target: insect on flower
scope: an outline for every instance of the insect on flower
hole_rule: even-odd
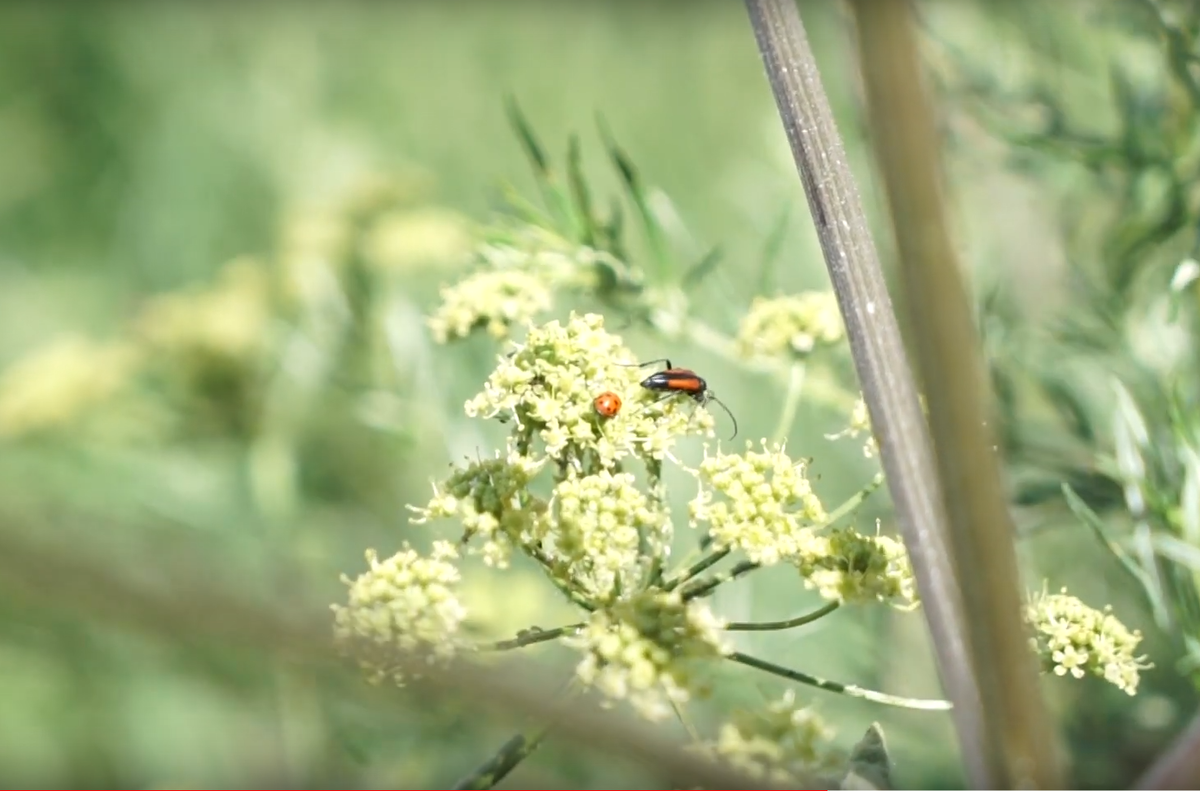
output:
[[[730,418],[733,424],[733,432],[731,440],[737,436],[738,428],[736,419],[730,409],[708,388],[707,381],[690,369],[674,367],[669,359],[664,358],[638,364],[628,365],[624,367],[645,367],[662,363],[667,367],[663,370],[653,373],[640,383],[642,387],[654,392],[664,393],[658,402],[680,393],[684,394],[701,406],[706,406],[710,402],[717,402]]]
[[[605,418],[614,418],[619,412],[623,403],[619,395],[611,391],[605,391],[597,396],[594,401],[594,408],[599,415]]]

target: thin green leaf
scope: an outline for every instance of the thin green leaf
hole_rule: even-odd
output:
[[[1186,446],[1182,450],[1184,457],[1184,479],[1180,498],[1181,520],[1181,530],[1184,540],[1194,546],[1200,547],[1200,456],[1194,448]]]
[[[793,205],[789,202],[783,209],[772,225],[771,229],[764,243],[760,261],[758,289],[758,293],[767,296],[771,295],[775,289],[775,264],[782,249],[789,227],[789,221]]]
[[[1167,559],[1196,571],[1200,571],[1200,547],[1191,544],[1177,537],[1167,533],[1157,532],[1152,535],[1150,540],[1156,552]]]
[[[1168,394],[1167,405],[1171,428],[1181,444],[1194,447],[1200,444],[1200,417],[1192,404],[1184,382],[1176,381],[1171,384]]]
[[[948,701],[937,699],[918,699],[899,696],[857,686],[828,680],[795,670],[740,652],[734,651],[727,657],[734,662],[766,672],[785,679],[835,693],[902,708],[931,711],[942,711],[952,709],[952,704]]]
[[[1142,518],[1146,512],[1146,464],[1141,451],[1149,446],[1149,432],[1145,419],[1128,390],[1118,381],[1114,379],[1112,385],[1117,397],[1117,412],[1113,420],[1113,437],[1115,458],[1120,479],[1124,487],[1127,507],[1134,518]]]
[[[660,280],[665,280],[669,273],[670,262],[663,230],[651,207],[648,193],[637,169],[628,155],[616,142],[603,118],[598,116],[597,121],[600,133],[607,149],[630,198],[640,217]]]
[[[548,209],[561,230],[577,231],[575,220],[570,211],[570,202],[558,186],[545,151],[515,99],[508,96],[506,107],[510,121],[532,166],[537,184]]]
[[[532,739],[523,734],[516,734],[507,741],[496,754],[453,786],[454,789],[490,789],[503,780],[513,769],[530,755],[540,744],[545,734],[536,734]]]
[[[1147,579],[1143,586],[1147,593],[1157,622],[1163,629],[1173,629],[1176,621],[1173,612],[1168,606],[1168,602],[1177,603],[1176,599],[1168,596],[1159,567],[1157,553],[1154,544],[1154,532],[1145,520],[1141,520],[1135,525],[1131,541],[1132,548]]]
[[[574,209],[579,225],[581,243],[594,248],[600,223],[594,212],[590,192],[583,171],[581,144],[578,136],[573,134],[569,137],[567,175]]]
[[[1074,490],[1069,484],[1063,483],[1061,489],[1068,507],[1075,516],[1094,532],[1101,542],[1120,563],[1147,591],[1153,602],[1156,598],[1161,605],[1161,594],[1143,569],[1118,542],[1109,538],[1102,520]]]
[[[502,198],[509,209],[522,221],[549,230],[553,230],[555,226],[554,221],[541,209],[522,195],[512,184],[502,183],[499,188]]]
[[[548,178],[550,173],[549,161],[544,149],[534,133],[530,124],[516,101],[515,97],[509,96],[506,100],[506,110],[510,120],[533,167],[537,178]]]
[[[604,238],[602,245],[605,250],[622,261],[629,261],[623,238],[624,230],[624,215],[620,201],[614,197],[611,204],[608,221],[602,224],[601,231]]]
[[[722,248],[718,245],[712,248],[684,275],[681,286],[685,291],[689,291],[700,285],[705,278],[714,271],[722,259],[724,254]]]
[[[1080,396],[1077,388],[1056,376],[1048,376],[1038,382],[1044,394],[1067,424],[1068,430],[1085,442],[1090,443],[1095,441],[1096,433],[1090,415]]]

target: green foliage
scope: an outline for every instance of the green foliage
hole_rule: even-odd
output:
[[[1187,4],[1141,0],[1097,12],[1108,38],[1085,68],[1101,68],[1107,76],[1105,113],[1081,112],[1052,89],[1045,70],[1003,84],[961,51],[953,55],[959,73],[953,91],[973,90],[975,115],[1023,161],[1037,167],[1073,166],[1074,177],[1061,193],[1075,205],[1064,216],[1068,262],[1064,278],[1074,297],[1047,321],[1030,325],[1001,298],[989,300],[983,319],[994,341],[993,376],[1001,393],[1009,457],[1022,474],[1015,497],[1024,505],[1046,507],[1065,482],[1068,506],[1141,586],[1159,627],[1183,639],[1189,656],[1181,668],[1200,685],[1200,590],[1194,558],[1183,547],[1195,548],[1200,532],[1191,530],[1200,421],[1200,348],[1200,292],[1186,275],[1200,251],[1199,210],[1192,187],[1200,176],[1195,144],[1200,138],[1200,98],[1195,75],[1198,19]],[[1061,68],[1084,68],[1079,56]]]
[[[483,718],[475,701],[399,697],[292,665],[250,638],[248,651],[211,641],[203,625],[239,619],[218,600],[185,602],[189,616],[146,639],[121,625],[147,622],[195,575],[230,595],[310,612],[341,604],[340,629],[486,660],[500,652],[533,653],[538,677],[570,678],[586,656],[600,685],[674,667],[659,649],[736,644],[702,679],[714,696],[672,728],[736,764],[786,770],[817,763],[877,788],[892,783],[878,728],[845,758],[825,722],[851,734],[878,717],[906,785],[956,784],[945,716],[882,705],[938,694],[918,619],[844,600],[912,602],[902,560],[871,458],[876,453],[828,292],[819,290],[821,262],[740,7],[679,14],[662,5],[514,4],[451,13],[434,4],[331,9],[7,6],[0,29],[0,166],[0,539],[13,548],[46,540],[78,575],[4,575],[0,766],[33,784],[238,785],[249,766],[370,785],[444,781],[477,764],[461,785],[645,783],[553,736],[553,725]],[[1120,751],[1158,745],[1191,699],[1172,683],[1177,669],[1195,679],[1198,552],[1197,285],[1187,263],[1196,258],[1194,22],[1186,5],[1127,3],[1096,11],[1093,28],[1050,6],[952,20],[936,30],[961,50],[944,86],[1005,142],[1006,162],[987,162],[982,144],[950,149],[952,180],[969,218],[985,217],[999,239],[975,236],[982,271],[1004,271],[994,251],[1022,241],[1039,268],[1065,237],[1072,280],[1050,322],[1037,323],[1027,303],[1037,284],[988,292],[981,315],[1004,408],[1004,450],[1029,521],[1079,527],[1029,539],[1038,569],[1127,616],[1144,601],[1160,628],[1146,631],[1156,670],[1144,673],[1133,708],[1124,694],[1094,695],[1087,682],[1052,683],[1085,778],[1099,786],[1131,773]],[[483,329],[504,342],[573,312],[603,314],[623,361],[663,355],[702,371],[759,446],[701,449],[713,416],[684,402],[647,406],[634,368],[579,374],[569,399],[544,389],[504,406],[504,383],[478,407],[512,417],[566,403],[555,424],[575,449],[513,484],[531,509],[554,509],[555,521],[488,523],[510,512],[487,497],[512,469],[505,444],[516,424],[467,419],[461,407],[503,363]],[[995,181],[1021,176],[1066,206],[1064,228],[1024,227],[996,210]],[[837,108],[853,107],[835,18],[817,4],[806,12]],[[970,39],[984,34],[1030,50],[1030,83],[1013,92]],[[405,503],[429,504],[429,478],[458,498],[449,534],[405,523]],[[103,573],[133,584],[143,599],[122,598],[120,587],[63,605],[63,591]],[[587,409],[597,386],[619,388],[626,406],[608,423]],[[563,558],[536,557],[521,534],[555,527]],[[1116,575],[1075,560],[1093,546],[1111,547]],[[337,576],[362,572],[365,547],[382,548],[348,598]],[[503,123],[502,91],[516,90],[528,115],[509,102],[516,143]],[[485,184],[499,176],[504,214],[488,215]],[[557,462],[624,465],[562,478]],[[854,512],[881,532],[825,529]],[[461,538],[465,514],[477,521],[457,559],[440,540]],[[514,559],[504,572],[486,567],[489,540]],[[561,372],[515,355],[507,370]],[[673,514],[672,555],[654,537]],[[855,124],[843,123],[852,157],[862,157]],[[740,529],[744,508],[772,530]],[[544,452],[549,420],[525,439]],[[604,531],[632,509],[632,533]],[[788,690],[821,699],[820,717]],[[810,498],[845,506],[806,514]],[[394,679],[386,653],[368,668]],[[572,90],[539,91],[549,73]],[[1056,45],[1067,66],[1045,66]]]

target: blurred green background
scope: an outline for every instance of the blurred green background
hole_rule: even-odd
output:
[[[504,96],[516,96],[544,142],[561,158],[569,133],[582,134],[585,167],[599,193],[619,190],[595,129],[598,112],[679,218],[675,244],[695,258],[718,242],[726,255],[692,308],[729,335],[756,293],[827,286],[807,210],[741,3],[515,1],[503,3],[6,3],[0,6],[0,369],[71,336],[56,364],[62,381],[22,396],[40,406],[102,393],[128,361],[118,339],[132,327],[180,354],[156,358],[154,384],[88,420],[0,438],[0,532],[105,569],[114,580],[165,593],[187,572],[236,595],[317,611],[345,597],[339,573],[359,574],[365,547],[390,555],[405,538],[423,545],[435,531],[408,526],[405,503],[421,503],[451,462],[496,448],[501,435],[461,413],[490,370],[497,347],[485,339],[436,348],[421,322],[462,262],[399,262],[376,279],[387,352],[346,367],[337,350],[288,336],[288,323],[240,299],[257,288],[253,271],[222,268],[249,255],[282,265],[321,244],[322,223],[388,183],[393,218],[486,221],[498,208],[502,181],[533,197],[534,181],[504,112]],[[443,787],[494,752],[520,722],[478,717],[467,701],[408,707],[291,668],[268,652],[189,639],[187,621],[152,637],[69,595],[44,596],[31,586],[0,599],[0,767],[3,783],[202,787],[239,784],[251,773],[284,770],[356,785]],[[1002,290],[1007,301],[1000,336],[1092,304],[1064,277],[1100,224],[1067,234],[1067,218],[1113,199],[1074,162],[1030,157],[986,132],[972,114],[987,98],[955,52],[999,85],[1041,74],[1066,112],[1090,130],[1114,125],[1108,61],[1163,60],[1125,20],[1019,3],[1008,13],[965,2],[923,4],[934,67],[946,96],[948,197],[981,294]],[[1195,705],[1191,686],[1177,668],[1182,636],[1157,629],[1142,596],[1091,534],[1063,509],[1037,501],[1020,511],[1029,589],[1062,586],[1147,632],[1146,650],[1157,663],[1133,700],[1099,682],[1046,679],[1046,692],[1067,733],[1079,783],[1096,788],[1125,782],[1167,741]],[[862,607],[799,631],[741,636],[746,649],[821,677],[918,697],[940,695],[921,617]],[[902,786],[953,787],[962,781],[947,716],[897,710],[801,688],[850,746],[874,719],[883,723]],[[849,27],[837,4],[810,2],[801,7],[870,212],[884,216],[869,171]],[[771,433],[784,395],[776,382],[691,345],[631,329],[625,336],[640,355],[688,360],[737,413],[744,437]],[[475,611],[498,637],[561,621],[556,593],[533,577],[474,569],[467,575]],[[849,416],[814,404],[803,409],[790,437],[793,456],[814,456],[819,494],[834,504],[863,485],[874,469],[855,443],[825,441]],[[646,776],[554,740],[511,779],[512,785],[634,786]],[[735,620],[790,617],[815,603],[787,574],[764,574],[716,596],[717,611]],[[279,357],[212,359],[180,339],[208,320],[253,347],[256,332],[278,339]],[[709,714],[759,702],[782,686],[741,667],[723,673]],[[202,308],[156,296],[195,293],[226,282],[228,300]],[[762,253],[777,226],[785,229],[771,279],[760,278]],[[568,676],[571,653],[542,646],[528,651]],[[51,562],[30,575],[70,592]],[[1037,432],[1037,417],[1013,410],[1007,426]],[[890,513],[882,493],[868,505],[859,523]],[[1144,255],[1147,267],[1178,258],[1167,244]],[[301,298],[312,327],[325,315]],[[101,371],[62,374],[99,360]]]

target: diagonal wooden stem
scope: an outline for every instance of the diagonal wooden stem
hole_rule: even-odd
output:
[[[1041,694],[1027,626],[1021,617],[1022,593],[1015,549],[1015,531],[1003,485],[1000,461],[988,423],[990,404],[972,309],[948,229],[941,193],[938,133],[920,65],[911,0],[851,0],[859,35],[859,57],[874,134],[873,141],[889,202],[911,337],[929,408],[931,430],[949,529],[949,545],[959,574],[971,574],[971,584],[962,586],[967,641],[979,686],[986,740],[984,753],[993,788],[1060,788],[1063,784],[1055,735]]]
[[[866,215],[794,0],[745,0],[752,26],[811,211],[833,287],[839,301],[857,371],[880,451],[881,458],[922,599],[943,684],[954,706],[953,716],[971,787],[997,787],[983,757],[986,738],[979,687],[966,641],[968,629],[963,613],[958,579],[950,557],[946,523],[930,440]]]

